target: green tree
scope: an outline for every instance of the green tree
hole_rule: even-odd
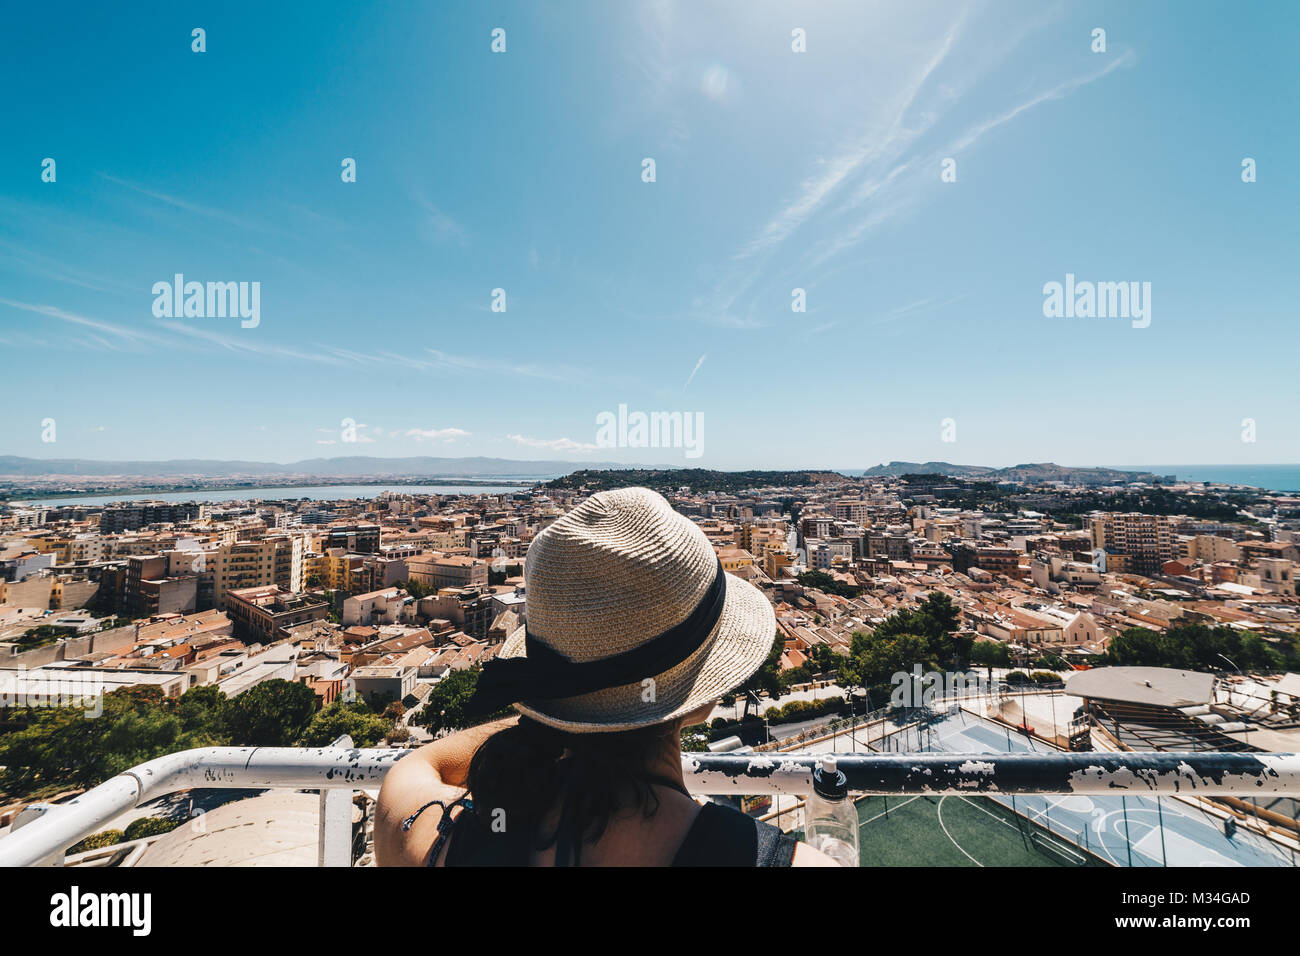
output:
[[[300,741],[301,745],[312,747],[327,746],[344,734],[348,735],[357,747],[372,747],[388,735],[395,723],[387,716],[374,714],[364,701],[347,702],[336,700],[313,716],[307,726]]]
[[[951,635],[958,630],[961,620],[961,610],[948,595],[936,591],[929,594],[917,609],[916,619],[921,631],[928,637],[934,639],[946,635]]]
[[[124,841],[124,832],[116,829],[110,829],[93,834],[74,844],[65,851],[65,855],[72,855],[96,849],[100,849],[116,845]]]
[[[409,579],[398,584],[399,587],[407,591],[407,593],[418,600],[428,595],[431,590],[429,586],[423,584],[419,581],[414,579]]]
[[[973,644],[970,658],[972,664],[984,666],[988,669],[988,679],[992,681],[992,668],[997,667],[1011,667],[1011,654],[1009,648],[1003,643],[999,641],[978,641]]]
[[[918,664],[923,674],[939,667],[931,653],[929,643],[925,637],[913,634],[902,634],[872,640],[862,660],[861,671],[864,687],[891,682],[896,673],[911,673]]]
[[[157,817],[140,817],[129,824],[125,830],[123,836],[124,841],[131,841],[151,836],[164,834],[176,828],[184,821],[178,818],[177,819]]]
[[[825,571],[811,570],[801,573],[797,578],[798,582],[803,586],[823,591],[824,593],[847,597],[857,597],[861,592],[861,588],[838,581]]]
[[[706,752],[709,739],[707,730],[704,725],[695,725],[690,727],[683,727],[681,733],[681,749],[686,752]]]
[[[182,694],[175,704],[175,712],[180,721],[184,732],[193,736],[196,742],[193,746],[215,746],[227,743],[224,717],[228,701],[226,695],[216,685],[201,685],[194,687]]]
[[[236,746],[290,746],[301,737],[316,710],[316,697],[313,691],[305,685],[278,679],[261,682],[228,702],[226,709],[226,723],[232,743]]]
[[[165,754],[207,744],[206,737],[187,733],[180,718],[166,707],[158,688],[124,688],[102,696],[102,711],[94,717],[77,708],[45,708],[29,711],[30,721],[26,727],[0,737],[0,783],[9,792],[28,793],[69,786],[91,787],[135,765]]]
[[[752,699],[749,695],[765,692],[774,697],[779,697],[786,687],[780,672],[780,658],[785,646],[782,641],[775,639],[765,661],[753,675],[737,690],[737,694],[744,696],[745,703],[743,716],[748,717]]]
[[[498,715],[479,718],[469,716],[467,705],[477,686],[479,669],[453,670],[434,686],[421,712],[412,718],[412,722],[424,726],[435,735],[444,730],[459,730],[494,718]]]

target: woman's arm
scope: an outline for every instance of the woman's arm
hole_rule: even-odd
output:
[[[474,754],[484,741],[499,731],[516,724],[519,717],[511,716],[456,732],[417,749],[413,755],[400,763],[405,763],[409,760],[419,760],[429,765],[442,783],[461,788],[466,787],[469,764]]]
[[[379,866],[423,865],[436,836],[437,825],[443,813],[437,805],[422,812],[409,830],[402,831],[403,821],[433,799],[449,804],[463,795],[470,761],[478,747],[490,736],[516,722],[515,716],[454,733],[422,747],[399,760],[389,771],[381,788],[376,809],[374,837],[376,860]]]

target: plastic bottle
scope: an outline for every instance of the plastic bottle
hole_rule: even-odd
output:
[[[814,792],[808,795],[805,805],[805,837],[807,842],[843,866],[854,867],[859,866],[859,825],[856,807],[848,795],[847,780],[843,772],[837,770],[835,756],[827,755],[822,758],[821,765],[814,772]]]

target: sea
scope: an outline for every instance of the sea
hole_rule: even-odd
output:
[[[1300,492],[1300,464],[1267,464],[1263,465],[1176,465],[1110,466],[1129,471],[1146,471],[1161,475],[1174,475],[1181,480],[1246,485],[1277,492]]]

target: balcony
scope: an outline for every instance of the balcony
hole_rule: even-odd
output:
[[[1085,798],[1222,797],[1300,796],[1300,757],[1294,754],[1125,752],[1105,753],[918,753],[844,753],[837,756],[852,791],[865,796],[990,797],[1003,801],[1042,795]],[[390,768],[412,751],[401,749],[359,749],[344,745],[325,748],[205,748],[171,754],[134,767],[63,805],[32,805],[21,812],[8,835],[0,838],[0,866],[60,865],[67,848],[124,812],[165,795],[189,789],[258,789],[319,791],[317,866],[349,866],[354,863],[352,797],[357,790],[376,791]],[[746,754],[683,753],[683,770],[689,790],[700,795],[765,795],[797,799],[810,792],[817,754],[771,752]],[[1047,829],[1059,843],[1061,832]]]

